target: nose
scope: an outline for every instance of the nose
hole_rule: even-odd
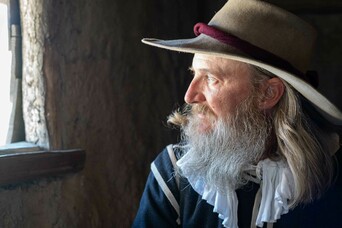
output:
[[[195,78],[191,81],[184,98],[185,102],[189,104],[200,103],[204,101],[205,101],[205,96],[203,93],[202,88],[201,81]]]

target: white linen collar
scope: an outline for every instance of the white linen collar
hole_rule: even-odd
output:
[[[288,213],[289,208],[287,203],[293,197],[294,185],[293,176],[287,164],[282,161],[271,161],[270,159],[266,159],[259,162],[257,166],[255,166],[253,171],[258,175],[261,182],[261,195],[260,207],[253,207],[259,209],[255,223],[257,226],[262,227],[264,222],[270,222],[274,223],[282,215]],[[234,228],[238,227],[238,219],[237,215],[238,205],[238,199],[235,191],[229,192],[224,194],[220,192],[215,188],[206,184],[203,178],[200,176],[189,172],[185,166],[185,162],[187,159],[187,153],[182,158],[177,161],[177,166],[182,170],[182,174],[187,178],[190,184],[196,192],[202,196],[202,199],[214,207],[213,211],[219,213],[218,217],[222,219],[223,226],[229,228]]]

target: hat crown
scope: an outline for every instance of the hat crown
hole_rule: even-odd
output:
[[[308,70],[316,38],[316,31],[312,26],[295,15],[275,6],[259,0],[229,0],[215,15],[208,24],[220,30],[233,35],[254,45],[276,55],[289,62],[293,66],[304,73]]]

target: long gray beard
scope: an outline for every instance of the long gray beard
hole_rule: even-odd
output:
[[[251,107],[242,107],[237,112],[234,118],[229,120],[218,120],[213,123],[213,128],[208,132],[200,132],[199,127],[202,122],[195,117],[190,116],[187,125],[182,129],[183,145],[183,152],[188,154],[182,170],[179,170],[180,175],[188,176],[189,175],[199,175],[209,186],[218,188],[216,189],[223,192],[235,190],[247,183],[243,176],[243,172],[250,168],[252,165],[256,165],[261,158],[265,150],[265,144],[268,137],[270,127],[265,118],[265,116],[254,110],[248,112],[247,109],[251,110]]]

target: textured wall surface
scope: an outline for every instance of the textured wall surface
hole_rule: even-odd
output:
[[[48,147],[48,138],[46,126],[45,109],[45,80],[42,76],[43,72],[44,34],[46,29],[45,18],[43,18],[43,9],[41,4],[35,4],[34,8],[30,7],[29,1],[21,1],[20,5],[21,11],[22,24],[23,50],[22,54],[23,58],[23,98],[24,96],[23,103],[26,137],[28,141],[36,143],[41,146]]]
[[[177,103],[182,104],[184,90],[189,77],[187,70],[191,60],[191,56],[160,50],[141,44],[140,39],[144,37],[172,38],[193,37],[192,26],[199,21],[207,22],[225,1],[165,0],[101,0],[95,1],[69,0],[21,0],[24,52],[23,72],[26,130],[29,140],[45,145],[49,142],[52,149],[85,148],[87,157],[84,171],[58,178],[45,179],[0,189],[0,227],[129,227],[136,211],[149,168],[149,164],[160,150],[168,143],[176,142],[177,138],[165,125],[165,118]],[[286,6],[296,11],[296,4],[301,7],[299,13],[318,27],[320,36],[317,54],[313,64],[327,80],[322,80],[321,87],[322,92],[342,106],[339,89],[342,84],[340,76],[342,72],[340,62],[342,50],[341,40],[342,32],[339,23],[342,17],[338,10],[319,13],[319,6],[326,1],[313,1],[313,8],[303,10],[303,5],[307,6],[309,1],[290,1]],[[339,6],[337,0],[330,3]]]

